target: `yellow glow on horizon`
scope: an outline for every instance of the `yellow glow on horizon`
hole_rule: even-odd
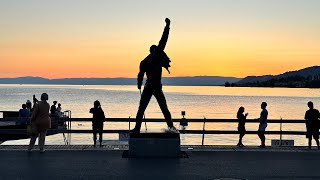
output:
[[[172,61],[171,75],[164,71],[163,76],[225,76],[244,77],[250,75],[279,74],[291,70],[295,70],[310,66],[316,65],[320,57],[320,42],[306,37],[298,37],[294,35],[283,32],[279,34],[274,32],[262,33],[251,33],[239,31],[238,34],[224,34],[220,33],[216,34],[208,32],[202,34],[194,33],[186,33],[178,34],[173,31],[170,36],[167,46],[166,51]],[[136,77],[139,68],[139,64],[142,59],[148,55],[149,45],[158,43],[158,38],[154,36],[151,40],[150,34],[133,39],[125,37],[119,39],[99,38],[95,36],[84,38],[76,36],[65,39],[51,37],[47,37],[43,39],[33,38],[28,38],[24,41],[17,39],[0,43],[0,55],[3,70],[0,74],[1,77],[34,76],[39,76],[49,78],[80,77]]]

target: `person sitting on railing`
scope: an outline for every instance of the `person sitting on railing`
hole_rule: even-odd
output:
[[[102,140],[103,128],[103,124],[105,119],[105,115],[103,110],[102,110],[100,102],[97,99],[94,103],[94,107],[90,109],[90,113],[94,114],[93,115],[92,124],[93,131],[93,135],[94,147],[96,147],[97,135],[97,133],[99,133],[99,137],[100,147],[102,147]]]
[[[306,138],[308,138],[308,145],[309,149],[311,149],[312,141],[312,135],[315,140],[317,144],[318,150],[319,148],[319,126],[318,121],[319,123],[320,114],[318,110],[314,108],[313,102],[309,101],[308,104],[309,110],[307,110],[305,114],[306,126],[307,131]]]
[[[63,114],[61,106],[61,103],[58,103],[58,106],[56,110],[56,114],[58,117],[62,117]]]
[[[56,112],[57,108],[56,107],[57,101],[53,101],[53,104],[50,109],[50,116],[54,116],[55,117],[56,116]]]
[[[27,100],[26,105],[27,110],[28,109],[31,114],[32,112],[32,104],[30,100]]]
[[[261,107],[262,111],[261,111],[259,120],[260,122],[258,131],[258,135],[261,141],[261,145],[258,147],[265,148],[265,130],[267,126],[268,110],[267,112],[266,106],[267,108],[267,104],[266,102],[262,102]]]
[[[238,124],[239,140],[238,144],[236,145],[239,147],[244,147],[243,143],[242,142],[242,138],[244,137],[246,130],[245,128],[246,118],[248,114],[249,113],[243,114],[245,110],[245,108],[244,107],[240,107],[237,113],[237,118],[239,123]]]
[[[15,123],[18,125],[23,125],[27,124],[30,114],[30,112],[27,108],[27,105],[26,104],[22,104],[22,109],[19,110],[19,118],[18,122]]]

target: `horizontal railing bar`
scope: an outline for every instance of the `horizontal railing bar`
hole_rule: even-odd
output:
[[[187,119],[188,122],[194,122],[198,123],[209,122],[217,122],[224,123],[231,122],[236,123],[239,121],[236,119]],[[107,118],[106,117],[105,122],[134,122],[137,120],[134,118]],[[272,119],[268,120],[268,123],[305,123],[305,120],[277,120]],[[92,118],[71,118],[70,121],[75,122],[87,121],[90,122],[92,121]],[[165,120],[160,118],[149,118],[151,119],[146,119],[142,121],[151,122],[165,122]],[[257,123],[260,121],[258,120],[253,119],[249,119],[245,122],[250,123]],[[175,122],[179,122],[182,120],[180,119],[172,119],[174,123]]]
[[[197,123],[201,123],[205,122],[212,123],[210,122],[225,123],[236,123],[239,121],[236,119],[187,119],[188,122]],[[283,120],[275,119],[272,119],[268,120],[268,123],[305,123],[305,120],[287,119]],[[106,117],[105,122],[129,122],[134,122],[136,121],[135,118],[107,118]],[[92,120],[92,118],[68,118],[70,119],[65,119],[65,120],[73,122],[91,122]],[[150,118],[142,121],[151,122],[165,122],[165,120],[164,119],[156,118]],[[16,122],[17,120],[17,118],[0,118],[0,122]],[[259,121],[260,120],[253,119],[249,119],[245,122],[250,123],[258,123]],[[180,119],[173,119],[173,122],[179,122],[182,120]]]
[[[239,132],[238,131],[224,130],[204,130],[206,131],[198,130],[180,130],[180,133],[183,134],[239,134]],[[278,135],[280,134],[285,135],[306,135],[306,132],[304,131],[265,131],[265,134]],[[48,133],[93,133],[93,131],[91,130],[62,130],[54,129],[50,129],[49,128]],[[0,129],[0,135],[3,134],[26,134],[26,129]],[[103,133],[112,133],[129,132],[129,130],[103,130]],[[258,134],[258,131],[246,131],[246,134]]]

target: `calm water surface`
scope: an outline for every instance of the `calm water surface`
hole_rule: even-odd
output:
[[[266,88],[233,88],[205,86],[164,86],[163,90],[167,99],[167,102],[173,118],[181,118],[181,111],[186,111],[187,118],[235,118],[237,110],[240,106],[244,106],[249,114],[248,119],[258,118],[260,111],[260,105],[262,101],[268,102],[269,119],[299,119],[303,120],[305,111],[308,109],[306,105],[308,101],[313,101],[316,108],[320,109],[320,93],[319,89]],[[31,99],[34,93],[39,100],[41,93],[45,92],[49,94],[49,103],[55,100],[62,104],[63,110],[72,110],[72,117],[91,117],[89,110],[93,105],[93,101],[98,100],[100,101],[107,117],[116,117],[125,118],[130,116],[135,117],[139,102],[140,94],[135,86],[117,86],[103,85],[85,86],[63,85],[0,85],[0,110],[4,111],[9,110],[19,110],[22,104]],[[224,144],[228,145],[237,143],[237,135],[206,135],[205,144]],[[162,114],[155,99],[153,97],[145,113],[147,118],[163,118]],[[208,123],[205,129],[234,130],[237,128],[237,123]],[[74,134],[72,137],[72,144],[91,144],[92,140],[91,135],[87,134]],[[182,144],[201,144],[201,135],[182,135]],[[47,144],[63,144],[63,139],[61,134],[47,137]],[[260,144],[257,135],[248,135],[244,137],[244,143],[250,145]],[[129,126],[125,123],[105,123],[105,129],[124,129]],[[167,126],[165,123],[148,123],[148,131],[159,131]],[[283,130],[305,130],[304,124],[283,124]],[[284,138],[290,139],[294,139],[296,145],[306,145],[306,139],[302,136],[284,136]],[[91,123],[79,123],[75,122],[72,129],[91,129]],[[3,144],[28,144],[28,140],[7,141]],[[192,123],[187,129],[202,129],[202,123]],[[104,139],[113,140],[117,140],[118,134],[105,134]],[[247,124],[247,130],[257,130],[258,124]],[[269,124],[267,130],[279,130],[279,125],[273,124]],[[270,144],[270,139],[279,137],[268,135],[267,143]]]

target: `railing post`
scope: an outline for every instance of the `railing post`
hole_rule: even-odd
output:
[[[69,123],[69,130],[73,129],[72,128],[72,123],[71,119],[72,117],[70,109],[68,112],[69,112],[69,118],[70,116]],[[68,136],[68,143],[69,141],[68,145],[71,145],[71,133],[69,133]]]
[[[129,116],[129,126],[128,124],[129,128],[129,132],[131,128],[130,129],[131,119],[130,120],[131,116]]]
[[[282,146],[282,117],[279,118],[281,118],[280,121],[280,146]]]
[[[206,118],[204,117],[203,129],[202,140],[202,147],[204,145],[204,141],[205,129]]]

